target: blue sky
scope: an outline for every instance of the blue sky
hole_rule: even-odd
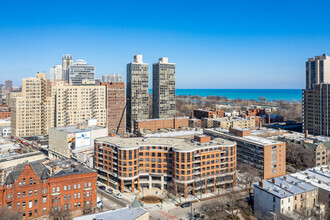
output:
[[[169,61],[177,63],[176,74],[177,88],[213,88],[217,89],[240,88],[280,88],[287,89],[304,88],[305,64],[306,58],[330,52],[330,43],[329,1],[318,0],[316,4],[309,1],[256,0],[246,1],[178,1],[61,1],[1,1],[0,14],[0,82],[9,79],[13,80],[15,85],[21,85],[21,78],[34,76],[36,72],[49,71],[50,67],[61,63],[61,55],[69,53],[75,58],[85,59],[90,64],[96,66],[96,74],[99,79],[102,74],[119,73],[126,77],[126,64],[132,61],[134,54],[141,53],[144,57],[144,62],[151,64],[157,62],[158,58],[164,56],[169,57]]]

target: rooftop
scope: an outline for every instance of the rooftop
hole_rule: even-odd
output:
[[[321,188],[329,192],[330,192],[330,165],[326,165],[324,166],[323,166],[312,168],[299,172],[292,174],[290,175],[296,178],[311,184],[319,188]]]
[[[94,126],[92,126],[80,129],[76,127],[78,126],[68,126],[66,127],[62,127],[50,128],[58,131],[62,131],[68,133],[76,133],[85,131],[89,131],[96,130],[105,129],[104,127]]]
[[[317,187],[313,186],[313,185],[300,180],[294,177],[287,175],[262,182],[264,183],[264,187],[262,187],[257,183],[254,184],[254,186],[267,191],[275,196],[282,198],[290,197],[294,195],[298,195],[307,192],[315,190],[317,190]]]
[[[212,129],[205,129],[205,131],[215,132],[226,137],[234,139],[232,140],[248,141],[258,145],[265,146],[275,144],[284,143],[282,142],[270,139],[252,135],[248,136],[240,137],[230,133],[228,129],[218,128],[214,128]]]
[[[97,142],[104,142],[110,144],[115,145],[120,148],[137,148],[140,146],[167,146],[172,147],[178,150],[193,150],[197,148],[207,148],[217,146],[222,146],[226,147],[226,146],[230,147],[236,144],[235,142],[229,141],[221,138],[217,138],[209,142],[201,143],[189,138],[190,139],[176,138],[131,138],[109,137],[102,137],[95,140]]]
[[[162,118],[150,119],[146,119],[136,120],[136,122],[151,121],[155,121],[166,120],[181,119],[189,119],[189,117],[175,117],[171,118]]]
[[[127,207],[119,209],[118,209],[94,214],[81,216],[73,218],[73,220],[98,220],[102,219],[111,220],[134,220],[147,213],[148,211],[145,209],[141,207],[133,208],[135,207]]]

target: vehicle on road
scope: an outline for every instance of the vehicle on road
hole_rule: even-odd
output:
[[[113,190],[109,188],[107,188],[106,191],[107,193],[112,194],[113,192]]]
[[[117,198],[121,199],[123,196],[121,193],[116,193],[114,196]]]
[[[107,189],[106,188],[106,187],[102,185],[101,185],[97,187],[100,189],[103,190]]]
[[[191,202],[186,202],[182,204],[181,207],[182,208],[190,207],[192,204]]]
[[[103,207],[103,203],[99,197],[97,197],[97,208],[102,208]]]

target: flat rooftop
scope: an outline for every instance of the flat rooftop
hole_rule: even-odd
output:
[[[89,215],[85,215],[73,218],[73,220],[98,220],[102,219],[107,220],[133,220],[137,219],[148,212],[147,210],[141,207],[127,207],[119,209],[118,209]]]
[[[226,140],[221,138],[216,138],[208,142],[202,143],[198,142],[191,138],[187,139],[179,138],[130,138],[110,137],[104,137],[95,139],[96,142],[102,142],[114,145],[120,148],[136,148],[140,146],[165,146],[172,147],[178,150],[189,151],[189,150],[200,149],[218,146],[230,147],[236,144],[235,142]]]
[[[275,140],[261,137],[252,135],[248,136],[240,137],[230,133],[228,129],[218,128],[214,128],[212,129],[205,129],[205,131],[208,131],[218,133],[218,134],[231,139],[236,140],[249,142],[254,144],[264,146],[276,144],[285,143]]]
[[[181,119],[187,119],[188,121],[189,117],[175,117],[173,118],[164,118],[150,119],[146,119],[136,120],[136,122],[153,121],[157,121],[166,120]]]
[[[318,188],[306,182],[302,181],[297,178],[288,175],[276,178],[265,181],[266,180],[263,181],[264,185],[264,187],[260,187],[259,183],[254,183],[254,186],[269,192],[271,194],[280,198],[284,198],[293,196],[294,195],[298,195],[307,192],[315,190],[319,189]]]
[[[96,130],[105,129],[105,127],[95,126],[91,126],[86,128],[82,128],[82,129],[77,128],[77,126],[69,126],[65,127],[60,127],[52,128],[49,130],[53,129],[58,131],[62,131],[68,133],[76,133],[80,132]]]
[[[324,165],[326,166],[321,166],[313,168],[308,169],[303,171],[292,174],[290,175],[296,178],[306,182],[324,190],[330,192],[330,165]]]

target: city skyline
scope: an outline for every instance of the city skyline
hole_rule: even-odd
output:
[[[159,3],[148,4],[122,3],[89,4],[82,2],[78,5],[73,2],[68,3],[59,11],[47,2],[40,4],[28,4],[24,2],[5,2],[3,6],[6,10],[1,13],[0,18],[0,43],[1,51],[0,58],[5,65],[0,72],[0,81],[13,80],[13,85],[19,85],[21,78],[32,76],[37,72],[45,71],[49,74],[49,68],[61,63],[61,56],[68,53],[77,58],[87,60],[89,64],[95,66],[96,77],[100,79],[103,74],[120,73],[126,82],[126,65],[134,54],[143,54],[146,63],[155,63],[158,57],[167,57],[177,64],[176,71],[177,88],[210,88],[219,89],[242,88],[260,88],[301,89],[305,86],[303,65],[306,57],[310,57],[330,51],[330,46],[325,43],[330,37],[330,33],[327,27],[326,10],[328,2],[324,1],[319,2],[323,7],[292,1],[288,2],[278,1],[274,4],[261,1],[257,5],[246,2],[239,2],[235,5],[228,2],[212,2],[204,5],[168,2],[166,5]],[[317,22],[309,18],[317,16]],[[88,15],[80,12],[89,10]],[[159,14],[166,14],[163,19]]]

